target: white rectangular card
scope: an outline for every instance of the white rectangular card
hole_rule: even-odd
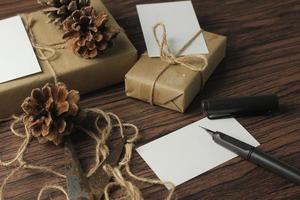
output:
[[[177,186],[223,163],[237,156],[228,150],[220,146],[213,141],[211,136],[206,131],[198,126],[202,126],[215,131],[219,131],[227,134],[254,146],[258,146],[259,144],[252,136],[237,120],[233,118],[210,120],[206,118],[203,119],[178,130],[149,143],[138,148],[137,151],[159,178],[164,181],[171,181]]]
[[[6,19],[0,21],[0,57],[0,83],[6,82],[12,80],[22,77],[30,75],[41,71],[39,64],[26,31],[20,16],[17,16]]]
[[[177,2],[161,3],[149,4],[137,5],[137,9],[145,40],[148,52],[149,57],[160,57],[160,52],[153,33],[153,27],[158,23],[164,23],[166,27],[167,33],[167,37],[170,49],[171,52],[175,54],[200,30],[200,26],[195,12],[191,1],[181,1]],[[200,34],[194,41],[181,55],[198,54],[207,54],[208,51],[203,34]],[[160,30],[159,36],[162,35]]]

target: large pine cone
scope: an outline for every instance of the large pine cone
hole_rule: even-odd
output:
[[[97,15],[93,7],[89,6],[84,8],[79,11],[76,11],[69,17],[64,21],[63,26],[65,33],[63,37],[64,39],[68,39],[71,43],[71,46],[74,53],[85,58],[94,58],[105,51],[108,47],[112,45],[112,41],[118,34],[121,31],[117,28],[106,26],[109,17],[108,14],[104,12],[99,15]]]
[[[38,88],[33,90],[30,97],[27,97],[22,104],[22,108],[25,113],[24,122],[27,128],[34,137],[38,138],[40,143],[44,143],[50,141],[57,145],[61,144],[63,141],[63,137],[70,134],[72,130],[74,125],[72,121],[78,113],[79,109],[77,105],[80,97],[78,91],[72,90],[68,91],[66,85],[62,83],[58,83],[57,85],[53,84],[46,84],[42,89]]]
[[[38,0],[38,3],[42,4],[40,5],[45,5],[49,7],[50,8],[45,9],[44,11],[47,15],[49,19],[49,22],[59,26],[62,27],[62,24],[65,19],[70,16],[74,11],[79,10],[82,8],[90,5],[90,0]]]

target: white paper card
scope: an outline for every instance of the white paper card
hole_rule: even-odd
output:
[[[137,151],[159,178],[164,181],[171,181],[177,186],[223,163],[237,156],[228,150],[220,146],[213,141],[211,136],[206,131],[198,126],[202,126],[215,131],[219,131],[227,134],[254,146],[258,146],[259,144],[246,129],[242,127],[240,123],[236,119],[232,118],[213,120],[209,120],[207,117],[201,120],[160,138],[138,148]]]
[[[35,54],[24,26],[22,20],[20,16],[17,16],[6,19],[0,21],[0,56],[0,83],[6,82],[12,80],[22,77],[30,75],[41,71],[38,61]]]
[[[160,57],[160,52],[153,33],[153,27],[158,23],[164,23],[166,27],[167,31],[167,35],[170,51],[175,54],[200,30],[200,26],[191,1],[181,1],[177,2],[163,3],[147,4],[137,5],[137,9],[145,40],[148,52],[149,57]],[[207,54],[208,50],[202,33],[194,41],[181,55],[198,54]],[[161,36],[162,30],[157,36]]]

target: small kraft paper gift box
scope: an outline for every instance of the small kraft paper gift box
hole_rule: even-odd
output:
[[[168,52],[164,52],[168,47],[162,47],[164,44],[160,46],[162,52],[161,58],[150,58],[147,54],[143,54],[139,60],[134,66],[126,75],[125,81],[126,87],[126,95],[156,105],[177,111],[184,112],[188,107],[194,98],[199,92],[212,74],[225,55],[226,45],[226,37],[221,35],[203,31],[204,36],[209,52],[209,54],[185,56],[176,58],[174,55],[168,55]]]
[[[24,25],[27,29],[28,35],[35,50],[42,72],[40,73],[21,78],[0,84],[0,97],[1,101],[0,108],[0,118],[5,118],[20,111],[20,106],[24,99],[35,88],[40,88],[48,82],[52,82],[54,75],[61,81],[67,84],[69,88],[73,88],[77,90],[82,94],[118,83],[123,82],[125,75],[137,60],[137,51],[131,43],[124,32],[107,10],[100,0],[92,0],[91,5],[97,13],[106,12],[109,16],[108,24],[113,27],[119,28],[120,32],[113,42],[113,46],[109,48],[102,54],[94,59],[86,59],[74,54],[74,52],[68,48],[66,41],[63,40],[63,32],[53,24],[47,23],[49,20],[45,13],[41,11],[21,15]],[[55,58],[43,58],[53,52],[55,50]]]

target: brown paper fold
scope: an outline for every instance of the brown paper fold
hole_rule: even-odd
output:
[[[208,32],[204,32],[204,36],[209,50],[209,54],[205,55],[208,61],[208,66],[201,72],[196,72],[180,65],[172,65],[163,73],[156,83],[154,93],[154,104],[167,108],[181,112],[184,112],[192,101],[195,96],[197,95],[201,88],[201,79],[203,76],[203,84],[207,81],[217,66],[225,56],[226,44],[226,37]],[[144,101],[149,102],[153,82],[167,64],[159,58],[150,58],[147,54],[143,54],[140,59],[130,71],[126,74],[125,83],[127,96],[139,99]],[[194,59],[192,64],[197,66],[203,64],[195,59]]]
[[[81,94],[85,93],[124,81],[125,75],[137,60],[137,51],[131,43],[124,32],[123,30],[114,41],[114,45],[110,48],[102,55],[96,59],[85,59],[77,56],[68,48],[60,49],[53,44],[61,43],[63,32],[53,25],[46,23],[48,20],[47,16],[40,11],[22,15],[23,21],[25,25],[28,25],[30,18],[36,22],[31,29],[38,45],[49,46],[56,50],[56,58],[49,61],[57,75],[59,81],[65,82],[69,88],[79,90]],[[29,96],[32,89],[34,88],[41,87],[48,82],[53,82],[53,76],[51,73],[49,64],[45,61],[38,59],[42,69],[42,73],[37,74],[0,84],[0,118],[7,117],[19,111],[20,111],[20,106],[25,97]],[[109,13],[100,0],[92,0],[92,5],[97,12],[105,11]],[[120,27],[110,14],[109,25]],[[44,54],[48,54],[44,50]]]

